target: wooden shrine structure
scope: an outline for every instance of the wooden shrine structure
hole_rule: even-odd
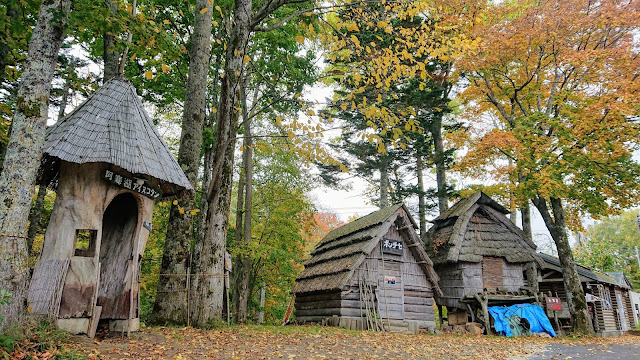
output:
[[[81,105],[67,116],[48,128],[39,179],[40,184],[56,189],[56,199],[44,240],[41,258],[36,264],[28,294],[29,306],[33,313],[46,315],[55,320],[58,326],[73,333],[84,333],[92,337],[100,320],[108,320],[113,331],[136,331],[139,326],[139,269],[146,242],[152,228],[152,213],[155,200],[177,198],[182,192],[193,190],[181,168],[157,131],[132,85],[122,78],[115,78],[108,81]]]
[[[510,212],[481,191],[477,192],[453,205],[433,221],[434,225],[427,231],[425,248],[434,264],[434,268],[438,274],[443,295],[437,299],[439,308],[447,306],[449,324],[455,325],[478,320],[484,324],[487,331],[491,333],[491,328],[487,322],[489,318],[487,307],[497,305],[507,305],[521,303],[539,303],[538,288],[539,269],[543,263],[536,253],[536,247],[512,221],[504,215]]]
[[[300,323],[321,323],[355,329],[385,330],[403,332],[417,332],[420,328],[435,329],[434,297],[441,294],[437,276],[416,232],[417,225],[403,204],[397,204],[370,214],[329,232],[314,250],[297,280],[295,295],[295,320]]]

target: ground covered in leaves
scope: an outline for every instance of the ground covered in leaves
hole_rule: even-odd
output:
[[[509,338],[489,336],[432,335],[426,334],[410,335],[353,331],[314,326],[308,327],[291,326],[283,327],[249,326],[236,326],[227,328],[210,330],[186,328],[147,328],[128,339],[116,334],[110,334],[104,339],[89,340],[85,337],[76,337],[70,347],[86,355],[90,359],[427,359],[524,359],[543,350],[549,344],[560,344],[605,346],[615,344],[639,344],[640,337],[630,335],[614,338],[570,338],[556,339],[533,337]]]

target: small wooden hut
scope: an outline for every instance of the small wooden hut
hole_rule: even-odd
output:
[[[593,326],[596,333],[602,336],[618,335],[634,327],[633,308],[629,293],[632,287],[622,272],[604,273],[576,263],[579,277],[583,287],[590,310]],[[560,260],[556,257],[542,253],[538,255],[543,259],[542,277],[539,284],[540,291],[547,295],[560,298],[563,304],[562,311],[555,314],[558,318],[562,327],[570,328],[570,316],[567,301],[567,295],[564,285]],[[547,312],[550,318],[554,316],[551,312]]]
[[[425,246],[440,280],[443,296],[437,299],[438,305],[448,307],[449,324],[463,324],[470,320],[475,321],[476,310],[471,304],[482,305],[484,319],[488,318],[486,306],[531,302],[538,302],[536,297],[538,274],[537,268],[543,264],[535,252],[536,247],[512,221],[504,215],[510,212],[481,191],[459,201],[434,220],[434,224],[427,233]]]
[[[295,298],[296,318],[297,322],[328,323],[354,329],[378,329],[415,332],[420,328],[435,329],[434,295],[439,296],[438,278],[415,230],[416,225],[404,204],[398,204],[380,210],[358,219],[328,233],[315,249],[296,282]]]
[[[40,174],[40,183],[56,189],[56,200],[45,236],[41,257],[35,268],[28,296],[29,305],[33,313],[47,315],[56,320],[58,326],[74,333],[94,334],[99,320],[108,320],[112,331],[135,331],[139,325],[139,275],[140,263],[147,239],[152,228],[152,213],[155,200],[176,198],[182,191],[193,191],[189,181],[157,131],[132,85],[121,77],[110,80],[70,114],[48,129]]]

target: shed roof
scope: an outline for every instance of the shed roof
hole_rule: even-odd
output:
[[[605,273],[613,278],[617,281],[619,286],[624,288],[631,289],[633,288],[630,281],[627,279],[626,275],[622,272],[605,272]]]
[[[481,262],[484,256],[501,257],[512,263],[522,263],[535,261],[542,266],[542,260],[538,258],[535,251],[536,247],[532,241],[528,240],[522,231],[504,215],[508,213],[506,209],[482,192],[477,192],[455,204],[434,220],[434,224],[427,234],[427,252],[435,264],[454,263],[459,261],[472,262]]]
[[[576,263],[577,271],[581,279],[581,282],[588,282],[592,281],[604,283],[614,285],[620,286],[617,280],[613,277],[608,274],[586,266]],[[557,257],[542,253],[537,253],[544,262],[543,269],[551,269],[562,273],[562,270],[560,261]]]
[[[397,226],[409,245],[414,244],[418,246],[407,246],[415,257],[430,281],[437,295],[442,295],[438,283],[438,277],[415,231],[415,222],[404,204],[397,204],[379,210],[329,232],[311,253],[312,257],[308,260],[302,273],[298,276],[296,293],[309,293],[327,291],[338,291],[345,286],[355,270],[375,248],[379,242],[392,226]]]
[[[123,78],[113,78],[107,82],[72,112],[47,130],[41,171],[44,179],[56,179],[59,171],[59,160],[80,164],[98,162],[113,164],[134,174],[143,174],[158,179],[164,197],[172,196],[184,190],[193,190],[192,186],[174,157],[162,139],[145,109],[132,84]]]

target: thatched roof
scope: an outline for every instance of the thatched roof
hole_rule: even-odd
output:
[[[52,126],[47,129],[42,168],[43,179],[56,181],[59,169],[59,160],[80,164],[98,162],[113,164],[134,174],[144,174],[159,180],[164,197],[174,195],[184,190],[193,190],[183,171],[157,131],[134,88],[128,81],[122,78],[115,78],[108,81],[75,110]]]
[[[481,262],[484,256],[501,257],[511,263],[522,263],[535,261],[542,266],[542,261],[537,256],[535,251],[536,247],[534,243],[526,238],[523,232],[504,215],[510,212],[482,192],[477,192],[469,197],[459,201],[433,221],[434,225],[427,233],[427,240],[426,249],[434,264],[450,263],[459,261],[470,262]]]
[[[597,282],[614,285],[622,287],[616,279],[608,274],[586,266],[576,263],[576,266],[581,282]],[[544,261],[543,269],[556,271],[562,274],[562,270],[560,261],[557,257],[542,253],[538,253],[539,257]]]
[[[308,293],[330,291],[339,291],[346,285],[356,269],[375,248],[392,226],[396,226],[404,237],[408,247],[429,279],[436,294],[441,295],[438,283],[438,279],[431,262],[423,248],[415,231],[416,225],[404,204],[396,204],[360,218],[328,233],[311,253],[312,257],[307,262],[303,271],[296,280],[297,284],[296,293]]]

